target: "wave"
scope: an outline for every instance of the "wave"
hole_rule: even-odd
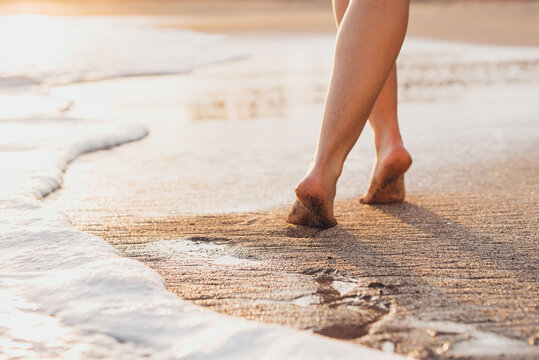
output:
[[[50,85],[61,85],[75,82],[92,81],[132,76],[163,75],[184,73],[205,65],[236,59],[245,55],[225,45],[227,36],[217,34],[204,34],[188,30],[160,28],[157,20],[145,17],[64,17],[29,15],[0,16],[0,34],[16,34],[16,36],[0,36],[0,47],[2,54],[0,61],[0,88],[17,86]]]

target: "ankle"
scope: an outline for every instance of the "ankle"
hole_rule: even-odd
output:
[[[317,156],[314,161],[309,173],[314,176],[321,179],[325,183],[336,183],[342,172],[343,165],[343,161],[333,160],[323,157]]]
[[[374,140],[377,155],[382,155],[392,151],[394,149],[399,147],[403,147],[402,139],[399,130],[395,131],[388,131],[375,133]]]

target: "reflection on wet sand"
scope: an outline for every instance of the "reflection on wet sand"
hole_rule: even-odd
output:
[[[258,119],[263,118],[281,118],[286,115],[287,99],[291,98],[289,97],[285,88],[277,86],[277,87],[262,88],[256,87],[247,87],[231,91],[209,90],[193,95],[197,100],[188,103],[186,107],[189,110],[191,119],[196,121],[213,120],[228,120],[241,121]]]

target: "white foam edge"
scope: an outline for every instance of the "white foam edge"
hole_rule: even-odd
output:
[[[149,132],[147,128],[143,126],[134,126],[120,129],[117,133],[113,133],[98,137],[87,139],[72,145],[57,162],[57,168],[50,172],[50,175],[40,177],[38,181],[33,184],[33,188],[29,190],[26,194],[31,194],[37,199],[41,199],[61,187],[63,182],[63,175],[66,170],[68,165],[81,155],[101,150],[109,149],[121,145],[131,142],[137,141],[147,136]]]
[[[76,347],[80,357],[135,358],[147,356],[159,359],[253,359],[301,359],[306,358],[329,359],[339,358],[398,359],[403,357],[276,325],[258,323],[215,313],[184,301],[168,291],[165,282],[157,273],[136,260],[124,257],[115,249],[101,238],[73,229],[64,215],[52,210],[38,200],[61,186],[63,175],[67,165],[83,154],[116,146],[145,137],[148,132],[143,126],[123,130],[113,134],[75,143],[58,162],[56,176],[42,179],[30,192],[35,197],[18,195],[0,201],[3,216],[0,220],[0,239],[2,250],[0,254],[0,284],[3,292],[11,300],[1,303],[0,319],[7,321],[0,326],[0,351],[24,351],[31,356],[64,356],[63,352],[73,355]],[[42,332],[27,339],[30,329]],[[22,338],[14,339],[16,331],[23,334]],[[69,344],[75,346],[67,350]]]
[[[454,342],[448,349],[448,353],[455,356],[517,356],[534,355],[539,356],[539,348],[530,345],[526,342],[490,332],[481,330],[476,325],[446,321],[431,321],[411,320],[411,324],[415,326],[442,332],[467,335],[467,339]]]

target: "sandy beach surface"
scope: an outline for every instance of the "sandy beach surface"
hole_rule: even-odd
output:
[[[241,12],[266,11],[263,17],[248,22],[233,14],[239,3],[215,2],[211,11],[192,3],[178,4],[183,17],[163,16],[160,26],[229,33],[224,46],[235,49],[238,60],[201,68],[191,73],[169,76],[119,79],[54,87],[53,95],[74,101],[69,116],[147,124],[151,135],[139,142],[84,156],[68,167],[63,188],[45,199],[46,205],[64,211],[78,229],[100,236],[122,252],[156,270],[176,295],[218,312],[262,322],[275,323],[418,358],[533,359],[539,355],[539,277],[538,225],[539,221],[539,132],[537,96],[539,88],[538,3],[497,2],[413,3],[408,39],[400,59],[400,120],[405,142],[415,161],[406,179],[408,196],[403,204],[371,206],[360,205],[357,199],[368,183],[373,156],[371,133],[366,129],[345,167],[336,203],[337,228],[321,231],[287,225],[284,219],[296,180],[301,178],[314,149],[331,65],[334,31],[328,3],[318,3],[299,23],[294,21],[305,5],[268,2],[243,6]],[[457,42],[523,46],[508,47],[462,44]],[[147,12],[154,15],[162,7],[156,6]],[[275,10],[288,6],[288,13]]]

